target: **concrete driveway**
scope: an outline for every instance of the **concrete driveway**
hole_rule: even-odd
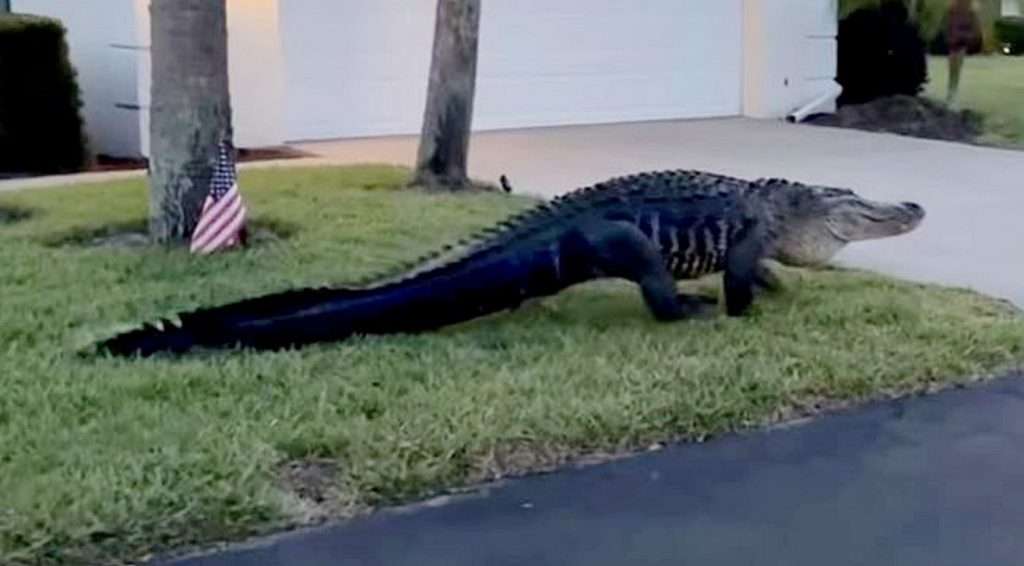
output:
[[[1024,153],[872,133],[744,119],[656,122],[521,130],[476,134],[471,145],[470,170],[473,177],[493,181],[505,172],[518,192],[551,196],[616,175],[658,168],[694,168],[751,178],[771,176],[851,188],[871,198],[918,201],[927,208],[928,218],[919,230],[902,238],[855,245],[840,255],[840,262],[910,279],[972,288],[1024,304],[1024,223]],[[304,149],[341,163],[372,162],[412,163],[417,146],[414,136],[296,144]]]

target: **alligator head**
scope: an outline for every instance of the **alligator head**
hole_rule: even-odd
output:
[[[904,234],[916,228],[924,218],[925,212],[921,206],[911,202],[893,203],[868,200],[850,190],[769,180],[761,182],[768,205],[778,220],[775,247],[771,256],[784,264],[794,266],[814,266],[824,264],[850,242],[882,238]]]

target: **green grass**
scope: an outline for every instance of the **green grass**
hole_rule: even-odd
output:
[[[0,205],[35,211],[30,218],[0,227],[0,364],[0,563],[96,563],[181,545],[228,539],[409,499],[480,480],[557,465],[580,455],[625,451],[670,439],[696,439],[857,401],[938,388],[1019,364],[1024,358],[1024,320],[996,302],[962,291],[902,283],[862,273],[786,271],[790,290],[759,302],[750,318],[664,324],[653,323],[632,286],[613,282],[585,285],[545,302],[429,335],[356,340],[291,352],[202,354],[178,360],[79,359],[73,350],[119,327],[185,309],[293,286],[346,281],[373,274],[531,204],[527,200],[495,194],[458,197],[399,191],[407,173],[396,168],[365,168],[246,171],[241,182],[257,221],[292,228],[292,237],[241,252],[203,259],[155,249],[105,249],[53,244],[79,240],[109,225],[138,226],[145,212],[145,185],[134,181],[0,195]],[[284,471],[288,464],[313,470],[301,484]]]
[[[980,141],[997,145],[1020,148],[1024,147],[1024,57],[1011,57],[996,55],[970,57],[965,62],[962,73],[960,87],[960,107],[980,112],[985,118],[985,133]],[[945,100],[948,80],[948,61],[945,57],[929,57],[929,72],[930,80],[926,90],[927,95],[938,100]]]

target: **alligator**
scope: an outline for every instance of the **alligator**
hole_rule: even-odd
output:
[[[117,355],[181,354],[195,348],[247,348],[273,350],[344,339],[350,336],[424,332],[518,307],[525,301],[554,295],[574,285],[599,279],[621,279],[636,283],[650,313],[660,322],[711,316],[720,309],[717,299],[679,293],[676,282],[722,272],[725,312],[732,317],[745,314],[758,292],[778,288],[779,280],[765,262],[771,259],[788,266],[821,266],[850,242],[905,234],[918,226],[926,214],[919,204],[878,202],[865,199],[850,190],[771,178],[752,181],[700,171],[671,170],[616,177],[536,205],[453,246],[446,246],[393,276],[350,286],[293,290],[189,312],[123,333],[98,344],[101,350]]]

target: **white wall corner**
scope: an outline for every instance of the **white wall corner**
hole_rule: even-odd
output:
[[[285,75],[283,46],[281,33],[279,0],[228,0],[229,80],[232,104],[232,116],[235,144],[240,147],[274,146],[284,143],[285,89]]]
[[[764,63],[761,51],[764,41],[762,37],[763,31],[763,22],[761,16],[763,9],[763,0],[744,0],[743,5],[742,39],[743,67],[743,99],[742,112],[744,116],[757,117],[761,111],[761,86]]]
[[[756,118],[782,118],[814,101],[825,111],[834,110],[834,100],[821,102],[821,96],[834,91],[837,57],[838,0],[744,0],[743,45],[744,60],[743,79],[743,115]]]

